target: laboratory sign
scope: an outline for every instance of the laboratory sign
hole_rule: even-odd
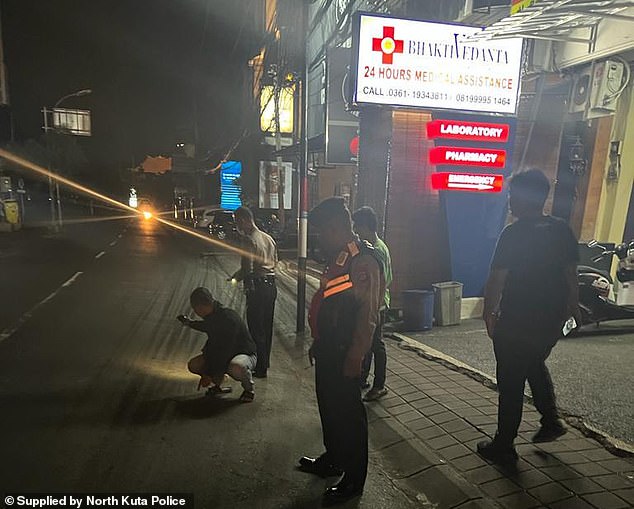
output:
[[[355,60],[353,69],[356,74],[353,85],[354,102],[398,106],[468,111],[503,114],[515,114],[520,83],[520,71],[522,56],[522,38],[488,41],[470,41],[469,36],[481,30],[477,27],[400,19],[360,13],[356,19],[353,53]]]
[[[431,139],[441,138],[502,143],[508,141],[510,129],[508,124],[497,124],[477,122],[471,122],[452,120],[434,120],[427,123],[427,137]]]

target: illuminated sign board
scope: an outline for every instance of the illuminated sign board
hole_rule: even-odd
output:
[[[279,105],[280,132],[286,134],[293,133],[294,125],[294,87],[281,87],[278,101]],[[264,86],[261,91],[260,100],[260,109],[261,113],[260,120],[260,125],[261,131],[271,133],[276,132],[274,86]]]
[[[484,192],[495,193],[502,191],[504,179],[503,175],[495,174],[474,174],[446,172],[439,172],[431,175],[432,189],[437,190],[467,191],[472,192]]]
[[[91,112],[88,110],[66,109],[62,108],[56,108],[52,110],[52,115],[53,125],[55,129],[74,135],[83,136],[91,136]]]
[[[282,199],[284,203],[284,209],[291,209],[292,197],[292,174],[293,172],[292,163],[288,162],[284,162],[279,165],[275,162],[265,161],[260,161],[259,186],[259,208],[268,208],[279,209],[279,203],[280,191],[282,191]]]
[[[434,120],[426,123],[427,137],[431,139],[438,138],[455,139],[475,141],[494,142],[498,142],[502,143],[507,141],[509,137],[509,124],[456,121],[452,120]]]
[[[429,159],[431,164],[438,165],[457,165],[480,166],[492,168],[504,168],[506,161],[506,150],[478,148],[458,147],[446,147],[442,146],[433,148],[429,152]]]
[[[522,38],[487,41],[468,41],[468,37],[482,29],[477,27],[400,19],[377,15],[359,14],[356,20],[353,43],[355,62],[353,66],[354,80],[353,90],[354,102],[435,109],[460,110],[504,114],[515,114],[520,82],[520,70],[522,58]]]
[[[236,184],[235,180],[241,177],[242,163],[238,161],[227,161],[222,163],[220,173],[221,195],[221,206],[223,209],[232,211],[237,209],[242,205],[241,198],[241,186]]]

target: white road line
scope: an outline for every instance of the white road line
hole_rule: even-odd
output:
[[[110,246],[111,247],[115,246],[117,243],[116,239],[115,241],[114,241],[109,244]]]
[[[95,258],[95,259],[99,259],[100,258],[106,254],[105,251],[102,251],[96,255]]]
[[[12,336],[20,327],[29,320],[37,309],[53,299],[58,294],[62,288],[71,286],[83,272],[76,272],[73,276],[64,283],[56,290],[49,295],[20,317],[16,325],[10,329],[6,329],[0,333],[0,343]]]
[[[48,296],[35,306],[32,310],[33,311],[36,309],[40,306],[48,302],[54,298],[59,292],[61,288],[61,287],[55,291]]]
[[[83,274],[83,272],[76,272],[71,278],[64,283],[63,282],[62,287],[67,287],[74,283],[77,279],[79,276]]]

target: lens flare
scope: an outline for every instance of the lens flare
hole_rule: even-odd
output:
[[[153,216],[153,214],[152,213],[148,211],[144,211],[143,214],[144,219],[148,220],[152,218]]]
[[[36,164],[4,149],[0,148],[0,157],[12,162],[43,177],[50,178],[66,186],[98,200],[116,207],[130,213],[135,217],[144,216],[144,213],[128,205],[96,191]],[[256,261],[265,262],[250,252],[232,245],[202,234],[192,229],[162,218],[158,215],[152,216],[160,223],[177,230],[242,256],[250,258]]]

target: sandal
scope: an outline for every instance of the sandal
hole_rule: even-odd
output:
[[[249,403],[253,402],[255,396],[255,392],[246,391],[245,389],[239,399],[239,400],[244,403]]]
[[[217,395],[231,393],[232,391],[232,387],[222,387],[217,385],[213,385],[215,386],[209,388],[206,393],[206,396],[215,396]]]

